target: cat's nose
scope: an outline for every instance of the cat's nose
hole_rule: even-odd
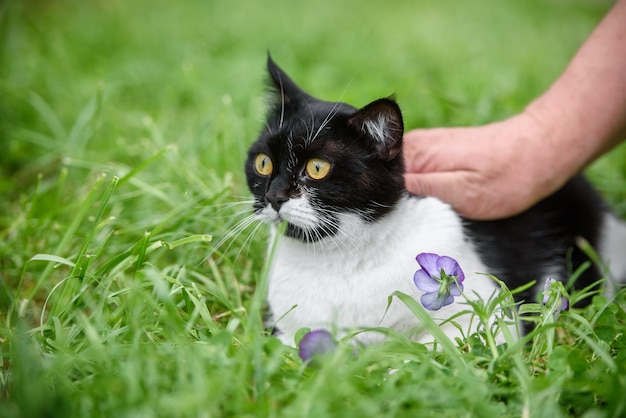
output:
[[[266,193],[266,199],[271,205],[276,212],[278,212],[285,201],[286,202],[289,198],[283,193],[271,190]]]

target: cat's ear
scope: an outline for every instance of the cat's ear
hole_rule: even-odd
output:
[[[268,82],[271,92],[275,94],[275,98],[276,104],[288,107],[299,101],[300,99],[308,97],[308,94],[301,90],[296,83],[292,81],[288,75],[274,62],[269,53],[268,52],[267,65],[267,69],[270,77]]]
[[[349,119],[349,124],[363,134],[373,139],[375,147],[380,158],[387,161],[392,160],[401,152],[403,133],[404,132],[402,115],[399,107],[393,99],[389,98],[385,98],[374,101],[358,111]]]

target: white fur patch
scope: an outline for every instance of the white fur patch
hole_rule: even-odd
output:
[[[390,136],[389,132],[388,119],[382,114],[375,120],[368,119],[363,122],[363,130],[367,132],[371,136],[378,142],[382,144],[385,144]]]
[[[387,311],[388,297],[395,291],[406,293],[418,300],[422,293],[414,285],[413,276],[418,267],[415,258],[418,253],[429,252],[451,256],[457,260],[465,272],[465,295],[476,297],[474,293],[487,300],[496,289],[495,283],[485,275],[476,274],[487,270],[473,250],[464,240],[459,217],[445,204],[433,198],[417,199],[405,198],[399,202],[394,211],[376,223],[366,223],[357,216],[346,214],[340,216],[340,233],[314,243],[304,243],[294,239],[284,238],[279,242],[270,273],[268,300],[283,342],[293,345],[294,334],[302,327],[333,329],[341,334],[355,329],[382,326],[408,332],[419,331],[419,324],[415,316],[398,300],[394,300]],[[432,316],[440,322],[468,308],[457,299],[455,303],[433,312]],[[371,332],[359,334],[357,340],[367,343],[381,339],[382,335]],[[463,315],[456,320],[467,332],[470,327],[470,315]],[[460,336],[457,329],[448,324],[442,327],[450,336]],[[418,334],[417,339],[421,341],[432,340],[428,334]]]
[[[286,201],[277,213],[269,203],[257,215],[258,219],[269,224],[276,224],[283,219],[296,226],[306,230],[315,228],[319,223],[319,219],[314,208],[311,205],[306,195],[296,198],[292,198]]]
[[[626,224],[610,214],[605,217],[604,224],[602,229],[601,242],[600,246],[598,250],[602,258],[607,264],[609,275],[609,281],[607,284],[607,292],[609,296],[613,293],[615,287],[615,283],[626,280]]]

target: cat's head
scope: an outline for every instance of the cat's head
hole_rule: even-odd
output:
[[[248,184],[255,200],[254,211],[260,219],[269,223],[288,222],[287,235],[310,243],[337,234],[341,226],[342,215],[354,215],[366,222],[374,222],[390,211],[404,192],[403,165],[401,149],[403,132],[402,115],[396,102],[391,98],[378,99],[359,110],[345,103],[321,101],[301,90],[268,56],[268,66],[272,99],[265,127],[254,144],[250,147],[245,167]]]

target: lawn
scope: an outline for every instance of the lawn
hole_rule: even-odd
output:
[[[225,416],[362,417],[621,417],[626,416],[626,292],[618,293],[613,303],[598,294],[588,307],[561,313],[556,322],[551,307],[530,304],[524,307],[539,324],[537,331],[522,342],[495,347],[486,331],[459,342],[442,338],[435,352],[391,332],[385,344],[357,349],[346,340],[312,367],[303,363],[296,350],[263,333],[262,323],[268,231],[263,226],[243,224],[250,202],[242,167],[247,148],[264,122],[265,60],[268,52],[300,85],[318,97],[362,106],[379,97],[396,94],[408,128],[480,124],[505,118],[520,110],[554,80],[609,7],[610,2],[585,0],[467,1],[339,1],[294,2],[239,0],[131,0],[6,0],[0,3],[0,348],[0,417],[220,417]],[[594,164],[587,173],[621,217],[626,215],[626,149],[624,145]],[[396,294],[392,303],[406,303],[420,317],[421,306]],[[489,312],[495,302],[506,303],[506,289],[497,301],[488,301],[477,309]]]

